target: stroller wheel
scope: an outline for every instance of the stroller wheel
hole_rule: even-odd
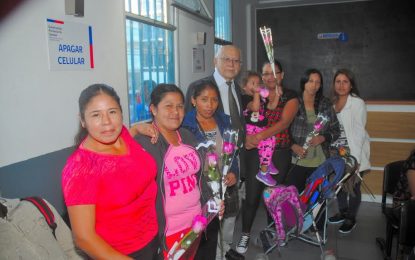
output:
[[[255,257],[255,260],[269,260],[269,258],[266,254],[260,253],[261,254],[257,254]]]

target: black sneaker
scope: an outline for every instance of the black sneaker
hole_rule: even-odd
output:
[[[344,222],[345,220],[345,218],[343,214],[339,213],[337,213],[337,214],[333,216],[328,219],[328,223],[333,224],[339,224]]]
[[[341,226],[340,225],[339,232],[343,234],[347,234],[351,232],[355,227],[356,225],[356,221],[354,220],[348,219],[347,218]]]

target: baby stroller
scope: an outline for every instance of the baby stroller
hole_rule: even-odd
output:
[[[258,240],[261,244],[265,254],[269,254],[273,249],[284,245],[291,239],[296,238],[313,245],[320,246],[323,253],[323,246],[327,241],[328,201],[333,198],[340,190],[342,186],[355,172],[356,160],[352,157],[331,157],[317,168],[307,180],[305,190],[299,195],[296,188],[292,186],[287,187],[283,186],[269,187],[264,190],[263,196],[266,207],[274,222],[268,225],[265,229],[260,232]]]

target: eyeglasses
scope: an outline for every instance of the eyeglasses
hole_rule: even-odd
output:
[[[232,59],[228,57],[221,57],[220,59],[225,63],[229,64],[233,63],[232,64],[242,65],[242,61],[237,59]]]
[[[263,73],[262,76],[266,77],[275,75],[272,73]],[[280,71],[274,73],[277,75],[283,73]]]

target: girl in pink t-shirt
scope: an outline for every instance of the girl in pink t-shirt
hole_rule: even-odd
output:
[[[180,240],[181,236],[187,233],[190,229],[195,216],[201,214],[201,206],[213,195],[209,191],[200,171],[201,167],[201,160],[195,148],[196,141],[193,135],[185,129],[181,128],[182,121],[184,116],[184,99],[183,94],[177,86],[168,84],[160,84],[153,91],[151,95],[151,100],[150,109],[154,119],[153,124],[157,129],[160,135],[157,141],[152,143],[149,137],[140,135],[135,138],[156,159],[158,167],[157,180],[159,189],[159,195],[157,198],[157,208],[159,223],[159,232],[165,257],[176,241]],[[205,254],[206,250],[212,250],[199,245],[195,242],[192,249],[185,259],[193,259]]]
[[[78,148],[69,158],[63,170],[62,177],[62,183],[65,201],[67,206],[75,241],[78,246],[93,259],[159,259],[159,240],[157,235],[158,227],[155,204],[157,189],[155,178],[157,169],[156,164],[152,156],[133,140],[128,131],[122,124],[122,113],[119,98],[111,87],[101,84],[96,84],[88,87],[81,94],[79,101],[81,124],[80,131],[76,139]]]
[[[180,136],[178,146],[170,145],[165,155],[164,163],[165,163],[163,180],[164,178],[165,202],[165,212],[168,224],[167,229],[166,236],[182,231],[183,229],[191,226],[193,218],[201,212],[200,193],[197,174],[200,168],[200,160],[198,155],[194,148],[180,142]]]

